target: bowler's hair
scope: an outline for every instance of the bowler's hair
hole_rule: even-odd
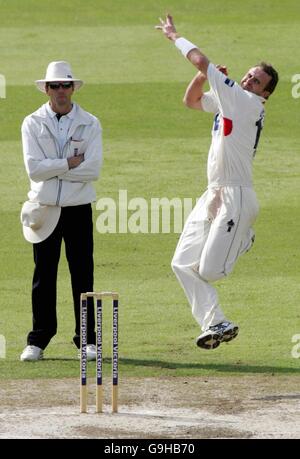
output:
[[[264,89],[270,93],[271,94],[273,93],[275,89],[279,79],[279,77],[278,73],[271,64],[270,64],[263,61],[256,65],[259,67],[267,74],[271,77],[271,79],[268,83]]]

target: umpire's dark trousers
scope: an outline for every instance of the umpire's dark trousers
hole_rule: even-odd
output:
[[[45,349],[52,337],[56,334],[57,328],[56,299],[57,295],[57,276],[62,240],[65,242],[65,249],[71,277],[75,319],[75,335],[73,339],[76,346],[80,348],[80,296],[81,292],[93,291],[93,228],[91,204],[62,208],[59,221],[53,233],[45,240],[39,243],[33,244],[33,252],[35,265],[32,288],[33,330],[28,334],[27,343]],[[89,298],[88,303],[88,322],[87,339],[89,344],[95,344],[93,299]]]

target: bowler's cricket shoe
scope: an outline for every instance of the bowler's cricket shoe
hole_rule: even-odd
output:
[[[218,347],[222,342],[228,342],[235,338],[238,334],[239,328],[234,324],[230,322],[222,322],[218,324],[210,327],[199,336],[196,341],[196,345],[204,349],[214,349]]]

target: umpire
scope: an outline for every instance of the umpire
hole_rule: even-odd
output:
[[[56,299],[57,287],[57,276],[62,240],[65,242],[65,248],[71,279],[75,319],[75,335],[73,339],[76,346],[80,348],[80,292],[93,291],[93,228],[91,203],[97,198],[91,182],[98,180],[102,159],[102,130],[97,118],[84,110],[71,100],[74,92],[82,86],[83,81],[73,77],[70,65],[64,61],[50,63],[47,69],[45,79],[35,81],[38,89],[48,96],[50,100],[24,119],[22,126],[22,139],[25,168],[30,180],[29,198],[22,207],[21,218],[25,239],[33,244],[34,271],[32,286],[32,306],[33,324],[27,338],[27,345],[20,357],[20,361],[35,361],[43,358],[43,351],[57,331]],[[94,360],[96,355],[95,342],[93,303],[91,298],[89,305],[87,339],[89,344],[87,349],[88,359]]]

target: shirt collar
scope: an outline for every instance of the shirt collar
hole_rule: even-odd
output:
[[[256,99],[254,98],[258,99],[263,105],[267,100],[267,99],[252,92],[247,90],[243,90],[247,93],[248,93],[251,98]]]
[[[70,112],[62,116],[66,116],[69,118],[73,120],[75,118],[76,112],[76,105],[74,102],[72,105],[72,108]],[[49,101],[46,105],[46,109],[48,114],[51,118],[54,118],[55,117],[57,113],[53,111],[51,107]]]

